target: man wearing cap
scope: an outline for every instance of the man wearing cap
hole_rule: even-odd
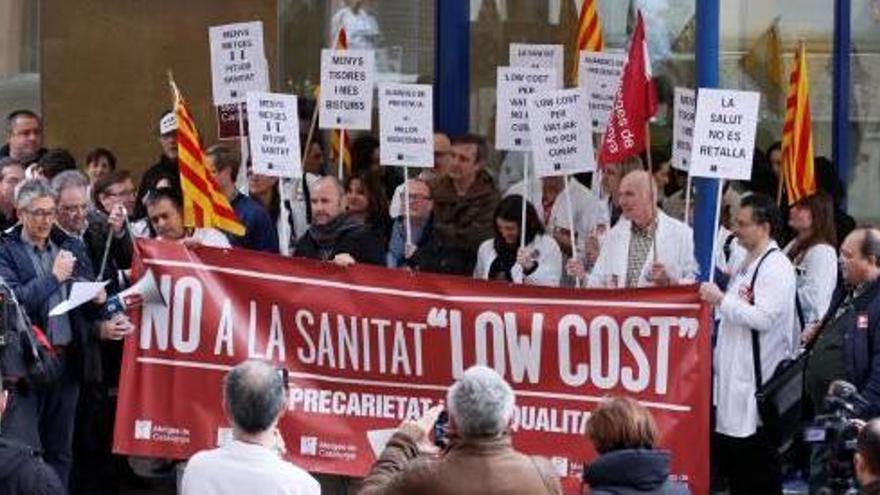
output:
[[[178,125],[175,113],[170,110],[163,114],[159,122],[159,141],[162,151],[159,161],[148,169],[143,175],[137,196],[134,217],[138,219],[145,217],[147,213],[143,200],[146,193],[160,185],[173,188],[179,192],[181,191],[180,176],[177,148],[177,133]]]

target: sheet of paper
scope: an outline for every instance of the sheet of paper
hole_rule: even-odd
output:
[[[49,316],[56,316],[61,315],[93,299],[110,281],[102,282],[73,282],[68,299],[57,305],[50,311]]]

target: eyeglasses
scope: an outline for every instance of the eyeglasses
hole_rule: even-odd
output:
[[[25,210],[29,215],[34,217],[43,219],[53,217],[57,214],[57,210],[53,208],[54,209],[36,209],[32,210],[28,209]]]

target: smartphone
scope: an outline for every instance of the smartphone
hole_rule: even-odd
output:
[[[449,442],[448,438],[446,436],[446,426],[448,422],[448,414],[446,410],[444,410],[439,414],[438,418],[433,427],[434,437],[434,444],[438,447],[443,448],[447,446]]]

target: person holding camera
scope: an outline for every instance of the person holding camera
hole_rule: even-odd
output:
[[[31,332],[37,342],[41,357],[22,377],[17,377],[16,385],[11,394],[11,406],[3,419],[0,434],[3,438],[16,440],[43,452],[44,459],[56,472],[63,485],[67,486],[72,460],[72,444],[75,415],[80,383],[100,377],[97,342],[100,335],[129,331],[131,323],[125,317],[102,321],[99,310],[107,295],[99,293],[91,302],[59,315],[50,316],[50,310],[68,298],[71,282],[78,280],[93,281],[93,271],[82,242],[65,234],[56,224],[57,192],[43,179],[32,179],[21,184],[16,193],[16,206],[21,223],[5,233],[0,250],[0,279],[14,294],[16,302],[29,321],[18,332]]]
[[[442,406],[433,407],[418,421],[405,421],[391,438],[379,458],[362,484],[360,495],[409,494],[436,495],[489,495],[498,494],[513,495],[562,494],[559,479],[551,464],[545,459],[527,456],[514,450],[508,429],[514,412],[514,393],[509,384],[495,371],[485,366],[475,366],[468,369],[448,391],[446,401],[448,420],[446,435],[451,443],[438,455],[429,435],[442,411]]]

